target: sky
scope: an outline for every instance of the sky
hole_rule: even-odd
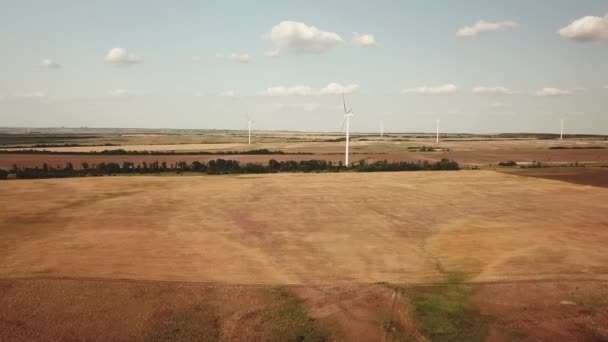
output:
[[[355,115],[350,127],[357,132],[377,132],[382,121],[386,132],[433,132],[438,118],[443,132],[484,133],[515,132],[559,132],[561,118],[565,120],[566,133],[608,134],[608,0],[419,1],[397,0],[357,1],[164,1],[0,0],[0,127],[107,127],[211,129],[246,129],[248,114],[257,130],[339,131],[343,117],[342,92]]]

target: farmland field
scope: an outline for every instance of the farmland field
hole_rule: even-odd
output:
[[[337,340],[349,340],[359,330],[363,340],[430,335],[423,324],[417,324],[411,306],[428,294],[425,285],[449,283],[460,291],[458,299],[472,290],[476,315],[500,317],[486,326],[483,335],[498,338],[511,336],[580,338],[602,336],[608,316],[608,303],[590,304],[606,294],[608,277],[608,215],[608,189],[559,181],[487,171],[366,173],[169,177],[114,177],[15,181],[3,182],[0,203],[0,308],[0,339],[28,339],[43,330],[60,339],[144,339],[151,334],[164,336],[157,323],[174,319],[180,324],[192,324],[192,333],[235,339],[251,336],[283,336],[263,324],[283,316],[266,317],[266,310],[278,306],[305,313],[314,321],[306,331],[330,331]],[[530,322],[541,317],[554,317],[542,330]],[[71,309],[51,318],[50,314],[58,304]],[[75,328],[59,324],[61,319],[73,319]],[[27,316],[30,305],[38,306],[35,317]],[[537,313],[525,313],[524,306],[539,307]],[[69,315],[83,310],[90,313],[84,318]],[[238,333],[233,326],[242,325],[249,333]],[[105,329],[116,323],[124,329]],[[456,285],[450,279],[454,274],[460,279]]]
[[[437,143],[428,135],[357,136],[352,143],[351,161],[422,161],[455,160],[468,171],[377,173],[295,173],[212,176],[197,173],[117,176],[2,181],[0,201],[0,341],[60,340],[125,341],[266,341],[379,341],[438,340],[570,340],[594,341],[608,338],[608,195],[608,145],[603,137],[577,137],[568,140],[471,136],[451,136]],[[53,153],[12,152],[0,154],[0,168],[74,165],[106,163],[205,162],[221,158],[247,163],[316,159],[337,162],[343,160],[343,143],[333,134],[273,132],[258,133],[252,146],[244,143],[243,133],[206,132],[205,134],[101,131],[78,133],[7,134],[0,137],[2,150],[42,149]],[[117,149],[168,153],[105,155],[98,152]],[[238,154],[261,148],[284,154]],[[496,165],[506,161],[517,162],[512,168]],[[432,146],[436,151],[420,151],[421,146]],[[544,167],[526,167],[537,161]]]

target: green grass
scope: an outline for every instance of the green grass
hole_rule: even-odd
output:
[[[326,332],[315,329],[314,324],[314,320],[307,316],[301,305],[295,297],[284,288],[274,288],[269,290],[272,297],[276,304],[270,307],[267,311],[263,313],[261,319],[262,329],[266,331],[268,337],[264,340],[271,341],[296,341],[315,342],[326,341],[330,338]]]
[[[214,313],[212,307],[196,305],[186,309],[179,309],[175,311],[167,318],[160,322],[160,323],[145,340],[151,342],[210,341],[220,341],[219,331]]]
[[[480,314],[473,304],[473,289],[461,283],[466,279],[464,275],[456,273],[448,273],[446,285],[428,286],[419,286],[405,289],[404,293],[409,298],[409,312],[418,330],[433,341],[484,341],[488,331],[487,323],[488,319]]]
[[[390,341],[403,342],[411,342],[416,341],[415,337],[410,336],[405,333],[400,326],[399,323],[391,319],[383,319],[381,323],[382,328],[386,333]]]

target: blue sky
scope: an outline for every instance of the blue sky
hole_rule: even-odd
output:
[[[347,93],[347,99],[356,116],[352,124],[355,131],[377,131],[381,119],[387,131],[433,131],[435,120],[440,117],[444,130],[454,132],[550,132],[559,130],[559,120],[565,116],[569,133],[608,133],[608,1],[593,0],[573,1],[461,1],[447,5],[445,1],[319,1],[296,2],[280,1],[129,1],[0,1],[0,126],[50,126],[206,128],[245,129],[245,112],[250,112],[258,129],[336,130],[341,121],[341,89]],[[468,27],[469,36],[456,35],[459,30]],[[359,33],[359,40],[353,41],[354,32]]]

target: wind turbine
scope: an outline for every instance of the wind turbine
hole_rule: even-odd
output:
[[[440,119],[437,119],[436,122],[436,143],[440,142],[439,141],[439,131]]]
[[[251,124],[255,122],[256,121],[251,120],[251,119],[248,113],[246,116],[247,117],[248,129],[248,144],[251,145]]]
[[[564,120],[562,117],[561,122],[560,138],[560,140],[563,140],[564,124]]]
[[[384,125],[382,119],[380,122],[380,137],[383,137],[384,131]]]
[[[349,166],[349,137],[350,123],[350,119],[354,116],[352,113],[352,109],[347,110],[344,93],[342,93],[343,101],[344,114],[344,118],[342,123],[342,127],[344,127],[344,123],[346,123],[346,131],[345,152],[345,166]]]

